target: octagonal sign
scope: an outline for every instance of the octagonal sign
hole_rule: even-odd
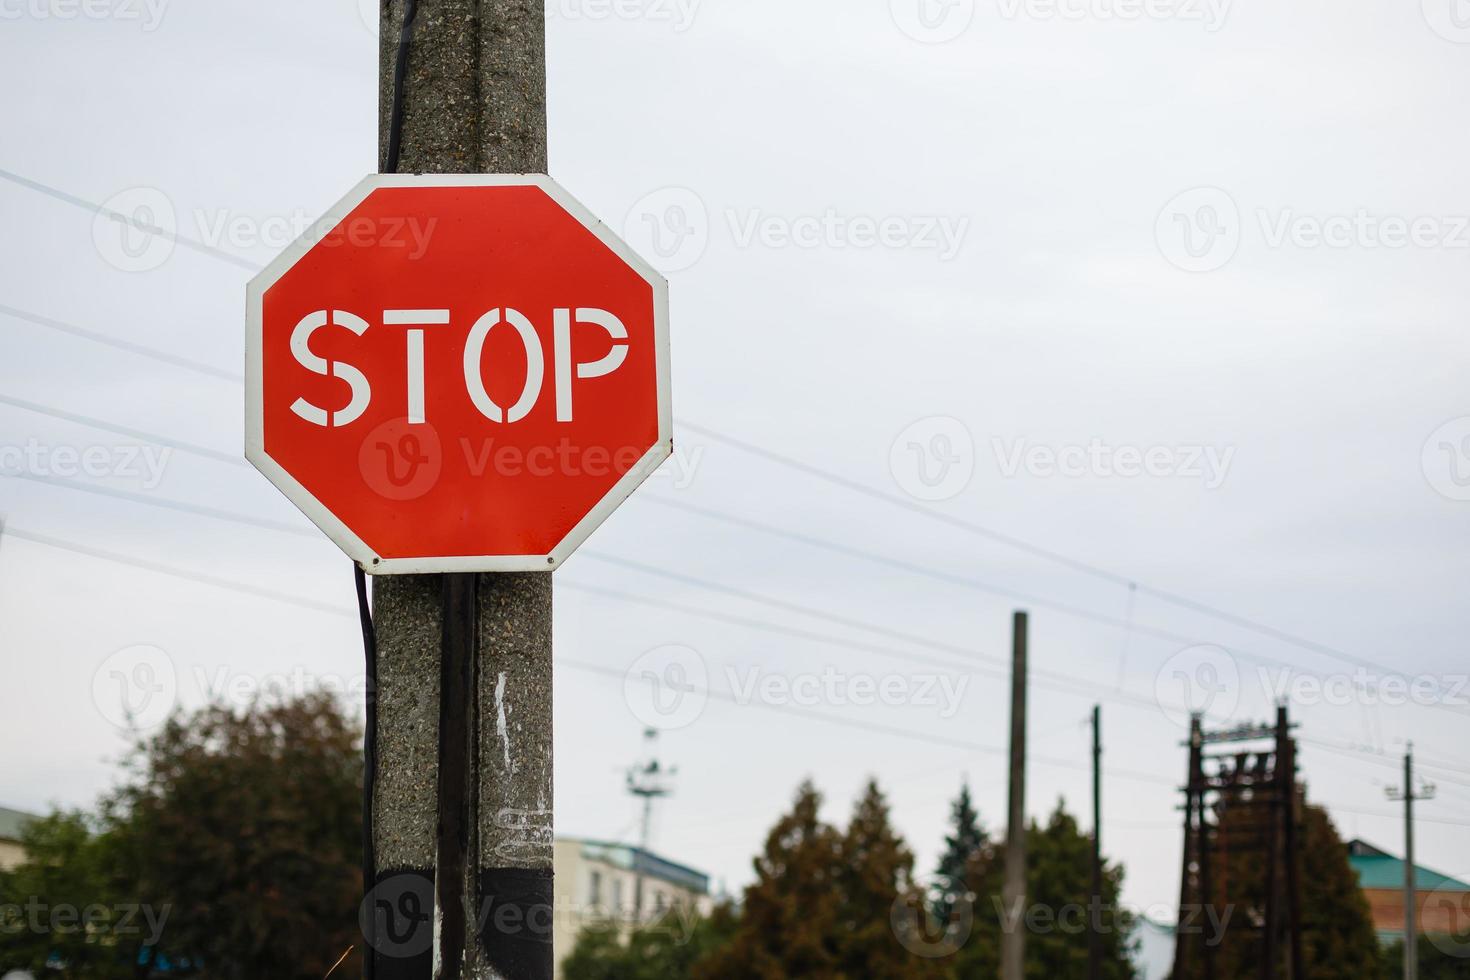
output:
[[[376,573],[551,570],[559,565],[672,452],[666,281],[547,175],[459,176],[378,175],[368,178],[248,285],[246,457],[364,569]]]

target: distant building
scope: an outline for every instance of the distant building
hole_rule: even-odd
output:
[[[562,964],[583,930],[589,926],[614,930],[625,936],[633,924],[638,874],[644,874],[642,916],[645,926],[686,930],[695,916],[707,914],[710,908],[709,876],[631,845],[572,838],[557,838],[554,847],[555,926],[553,951],[557,977],[562,977]]]
[[[1350,864],[1358,874],[1360,886],[1370,905],[1374,925],[1381,943],[1387,945],[1403,938],[1405,919],[1404,886],[1405,868],[1402,860],[1364,841],[1356,839],[1348,843]],[[1470,896],[1470,885],[1416,865],[1417,913],[1418,932],[1423,933],[1459,933],[1467,927],[1464,918],[1456,912]],[[1454,896],[1454,901],[1445,901],[1446,896]]]
[[[26,825],[37,818],[31,814],[0,807],[0,871],[10,871],[25,861],[25,853],[22,843],[22,839]]]

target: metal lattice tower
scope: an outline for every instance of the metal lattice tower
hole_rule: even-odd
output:
[[[652,812],[654,800],[673,794],[673,778],[677,775],[677,767],[665,767],[657,758],[658,730],[649,727],[644,733],[644,757],[626,772],[627,792],[642,799],[642,811],[640,825],[639,852],[635,859],[634,924],[641,925],[643,921],[643,901],[645,869],[647,863],[651,838]]]

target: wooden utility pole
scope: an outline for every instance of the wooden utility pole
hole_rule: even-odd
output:
[[[389,576],[375,579],[374,608],[377,654],[376,774],[371,803],[375,887],[364,916],[371,953],[366,972],[375,980],[539,980],[552,977],[552,587],[550,573]],[[405,173],[542,173],[547,169],[544,9],[534,0],[383,0],[379,80],[381,169]]]
[[[1409,742],[1404,759],[1404,784],[1402,788],[1389,788],[1389,799],[1402,800],[1405,806],[1404,908],[1405,919],[1403,957],[1403,980],[1417,980],[1418,908],[1414,834],[1414,801],[1420,799],[1433,799],[1436,790],[1431,784],[1416,788],[1413,765],[1413,743]]]
[[[1188,775],[1185,786],[1184,833],[1178,920],[1172,977],[1184,980],[1193,976],[1191,954],[1194,943],[1186,932],[1185,921],[1192,902],[1207,900],[1200,893],[1207,893],[1200,879],[1201,863],[1201,833],[1195,817],[1199,791],[1197,775],[1200,771],[1203,740],[1201,715],[1192,715],[1190,729]]]
[[[1005,876],[1003,886],[1004,926],[1002,934],[1001,980],[1023,980],[1025,943],[1026,861],[1025,797],[1028,616],[1024,611],[1016,611],[1013,621],[1013,656],[1011,712],[1009,790]]]
[[[1098,704],[1092,711],[1093,763],[1093,827],[1091,885],[1091,907],[1089,911],[1088,954],[1088,980],[1102,980],[1102,933],[1103,899],[1101,835],[1102,820],[1101,813],[1101,760],[1102,756],[1101,735],[1101,708]]]
[[[1277,726],[1276,772],[1282,801],[1282,825],[1286,888],[1286,926],[1288,938],[1288,964],[1290,980],[1307,980],[1305,975],[1301,920],[1301,889],[1300,884],[1302,857],[1300,850],[1300,825],[1301,817],[1297,777],[1296,740],[1292,737],[1287,708],[1284,704],[1278,707]]]

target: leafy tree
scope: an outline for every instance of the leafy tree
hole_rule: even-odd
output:
[[[763,852],[754,861],[756,880],[746,891],[740,920],[730,943],[695,967],[694,976],[700,980],[784,980],[789,977],[829,980],[840,978],[839,926],[844,912],[840,894],[843,839],[836,829],[818,819],[822,798],[809,780],[801,785],[790,813],[783,816],[769,834]]]
[[[0,969],[24,969],[41,976],[49,963],[65,964],[64,975],[108,980],[133,976],[132,963],[146,935],[144,917],[129,910],[138,903],[114,877],[107,838],[95,834],[92,819],[79,812],[59,812],[30,823],[24,833],[25,862],[11,873],[0,875],[0,932],[5,938]]]
[[[1314,980],[1370,980],[1378,975],[1380,953],[1368,905],[1348,860],[1348,851],[1323,808],[1305,804],[1301,809],[1300,844],[1298,848],[1303,969]],[[1259,927],[1265,917],[1267,886],[1267,854],[1261,846],[1250,846],[1252,841],[1266,841],[1270,813],[1266,807],[1226,806],[1219,817],[1219,838],[1227,845],[1212,852],[1213,905],[1231,914],[1214,959],[1218,976],[1249,976],[1259,974],[1262,948]],[[1286,970],[1287,943],[1282,942],[1282,976]]]
[[[1470,930],[1453,937],[1445,943],[1446,949],[1441,949],[1426,937],[1420,937],[1417,947],[1419,980],[1470,980]],[[1399,940],[1384,949],[1380,971],[1381,980],[1398,980],[1402,977],[1403,941]]]
[[[933,917],[939,922],[949,921],[955,902],[964,896],[956,893],[958,889],[965,888],[967,868],[972,860],[984,850],[988,843],[988,835],[979,823],[979,815],[973,805],[968,785],[964,784],[951,809],[952,834],[945,837],[946,845],[936,871],[937,882],[932,904]]]
[[[164,947],[202,958],[211,979],[322,978],[350,946],[362,943],[356,926],[361,882],[361,733],[328,695],[312,695],[237,712],[217,704],[168,721],[159,733],[136,746],[129,765],[133,778],[103,806],[119,864],[138,895],[168,912],[163,938]],[[341,976],[360,968],[350,961],[337,968]]]
[[[584,928],[578,935],[575,945],[562,964],[564,980],[631,980],[639,976],[638,966],[630,961],[627,948],[621,941],[615,928],[591,926]]]
[[[563,963],[564,980],[662,980],[691,976],[696,963],[716,953],[728,943],[735,930],[735,911],[724,905],[716,907],[709,917],[698,919],[687,929],[675,919],[635,931],[626,943],[621,941],[616,928],[589,927],[582,932],[572,952]]]
[[[166,965],[173,976],[203,966],[210,980],[257,980],[262,977],[319,980],[359,938],[361,736],[332,698],[316,695],[236,712],[219,705],[171,718],[156,735],[133,746],[123,786],[103,801],[96,816],[60,812],[30,825],[26,835],[27,863],[0,878],[0,932],[5,933],[3,969],[20,968],[66,980],[114,980],[151,977]],[[337,968],[341,977],[361,968],[350,960]]]
[[[1025,972],[1026,980],[1078,980],[1087,976],[1087,931],[1093,918],[1102,926],[1103,976],[1109,980],[1132,980],[1136,975],[1132,960],[1134,918],[1119,907],[1123,876],[1121,866],[1103,864],[1102,907],[1096,916],[1091,915],[1091,841],[1060,801],[1044,827],[1032,822],[1027,831],[1027,904],[1022,910],[1007,910],[1003,902],[1005,844],[985,845],[972,859],[965,875],[976,896],[973,931],[967,943],[953,958],[955,980],[989,980],[998,975],[1003,921],[1014,918],[1016,927],[1026,929]]]

